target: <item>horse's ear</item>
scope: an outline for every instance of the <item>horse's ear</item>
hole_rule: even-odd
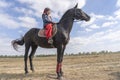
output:
[[[78,3],[77,3],[74,8],[77,8],[78,7]]]

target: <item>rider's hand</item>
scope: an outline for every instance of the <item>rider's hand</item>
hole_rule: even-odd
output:
[[[52,24],[57,24],[54,22],[52,22]]]

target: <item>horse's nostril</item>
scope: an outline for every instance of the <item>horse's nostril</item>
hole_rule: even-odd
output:
[[[87,17],[89,18],[85,21],[90,21],[90,17]]]
[[[90,21],[90,18],[89,18],[84,21]]]

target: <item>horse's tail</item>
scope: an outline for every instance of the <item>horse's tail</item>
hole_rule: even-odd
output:
[[[13,47],[17,52],[18,50],[18,45],[21,45],[21,47],[24,43],[24,37],[20,38],[22,39],[18,39],[14,40],[11,42]]]

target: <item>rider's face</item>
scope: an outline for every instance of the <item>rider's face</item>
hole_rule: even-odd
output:
[[[49,16],[51,13],[50,9],[47,13]]]

